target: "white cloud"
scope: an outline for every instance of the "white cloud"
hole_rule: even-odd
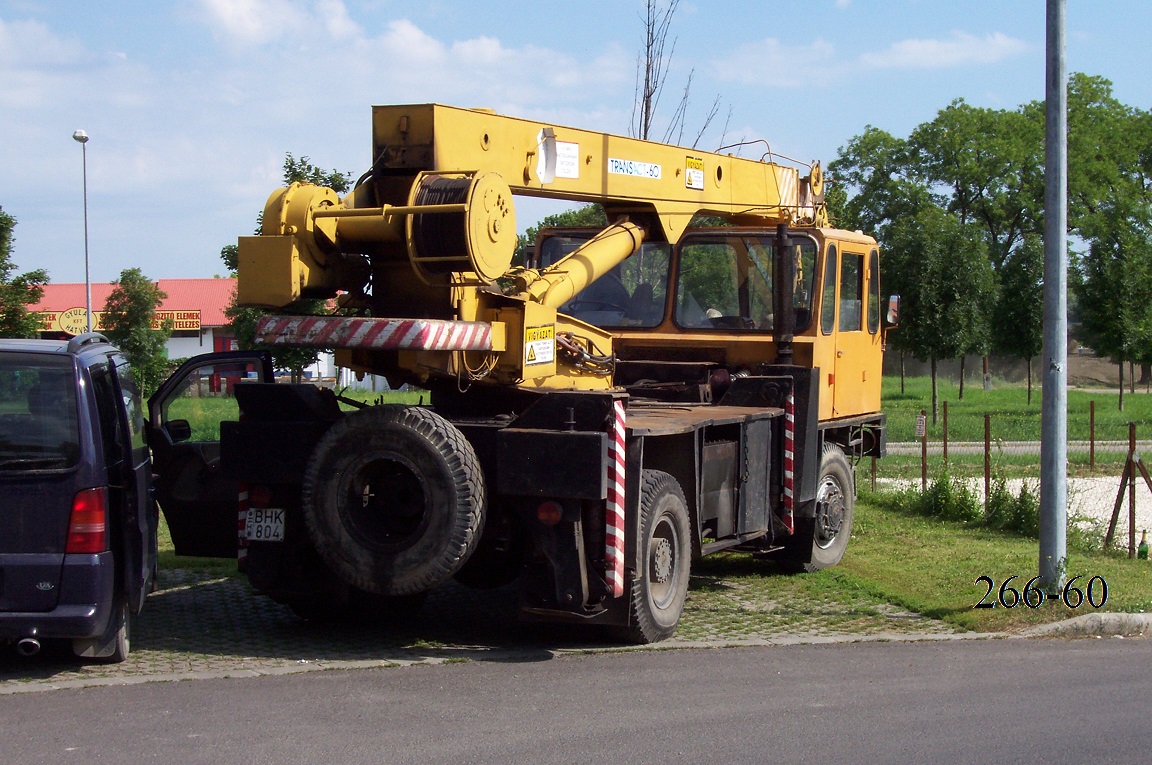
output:
[[[728,56],[713,63],[712,67],[717,78],[747,84],[784,88],[822,85],[847,77],[862,69],[941,69],[965,66],[995,64],[1025,53],[1031,48],[1027,42],[997,32],[978,37],[964,32],[955,32],[947,39],[910,39],[899,41],[880,51],[861,54],[854,62],[838,59],[835,45],[819,37],[807,44],[794,44],[771,38],[738,47]]]
[[[191,0],[193,16],[181,10],[174,21],[204,29],[219,42],[206,48],[187,47],[188,55],[174,62],[88,47],[48,24],[0,18],[0,112],[9,118],[0,123],[0,203],[20,220],[20,266],[48,268],[57,282],[77,279],[74,251],[82,236],[79,193],[60,195],[59,186],[79,189],[79,149],[69,136],[80,127],[92,135],[87,154],[94,278],[110,279],[124,267],[140,264],[140,242],[168,240],[163,257],[150,256],[145,266],[150,277],[200,276],[220,271],[219,247],[249,230],[268,193],[278,185],[284,152],[310,156],[319,166],[358,173],[370,163],[370,104],[436,102],[493,108],[496,112],[567,124],[623,130],[628,115],[600,115],[600,104],[630,100],[634,61],[617,43],[577,52],[478,33],[462,39],[434,35],[402,17],[370,24],[343,0]],[[175,212],[198,221],[194,235],[169,240]]]
[[[960,66],[994,64],[1027,52],[1030,46],[1024,41],[1010,37],[1000,32],[991,33],[981,37],[957,31],[948,39],[910,39],[897,42],[880,52],[863,54],[860,58],[861,65],[875,69],[902,69],[951,68]]]
[[[270,42],[283,35],[306,27],[309,21],[307,13],[301,5],[287,0],[201,0],[202,6],[207,15],[210,27],[218,35],[238,42],[258,45]]]
[[[716,78],[749,84],[800,88],[825,83],[835,75],[837,68],[835,64],[836,49],[833,44],[818,37],[809,43],[796,45],[784,42],[776,38],[767,38],[759,42],[738,47],[728,56],[713,63],[712,67]]]

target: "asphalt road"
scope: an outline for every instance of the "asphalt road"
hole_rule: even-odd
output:
[[[19,763],[294,763],[533,763],[661,763],[916,763],[1043,763],[1145,762],[1149,748],[1148,719],[1152,689],[1152,639],[994,640],[632,652],[552,658],[526,653],[519,660],[81,689],[0,697],[0,744],[4,762]]]

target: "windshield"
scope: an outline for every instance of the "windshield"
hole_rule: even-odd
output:
[[[666,299],[670,247],[667,243],[647,242],[635,253],[592,283],[559,308],[559,312],[601,327],[656,327],[663,318]],[[550,266],[577,249],[597,232],[592,231],[571,235],[550,235],[541,242],[540,267]]]
[[[679,266],[673,317],[677,325],[683,328],[715,329],[720,328],[750,331],[771,332],[774,327],[774,290],[773,285],[775,236],[736,234],[721,231],[687,236],[679,247]],[[793,235],[791,253],[795,270],[795,279],[792,290],[796,333],[806,329],[811,319],[811,298],[816,246],[810,238]]]
[[[79,443],[75,382],[71,357],[52,354],[0,352],[0,471],[70,468],[78,463]]]

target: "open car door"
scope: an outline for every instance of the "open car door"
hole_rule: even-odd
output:
[[[239,409],[234,392],[236,387],[253,382],[274,382],[271,357],[267,352],[242,351],[206,354],[188,359],[149,399],[148,435],[153,457],[155,496],[167,522],[177,555],[216,557],[236,557],[238,544],[237,529],[238,487],[236,481],[224,479],[220,469],[220,422],[239,420]]]

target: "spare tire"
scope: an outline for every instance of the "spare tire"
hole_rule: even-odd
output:
[[[428,409],[403,406],[376,406],[349,414],[332,427],[319,442],[309,460],[303,480],[302,499],[304,514],[315,549],[340,579],[371,594],[397,596],[426,592],[446,580],[462,567],[474,549],[483,529],[485,494],[482,471],[472,446],[454,425]]]

